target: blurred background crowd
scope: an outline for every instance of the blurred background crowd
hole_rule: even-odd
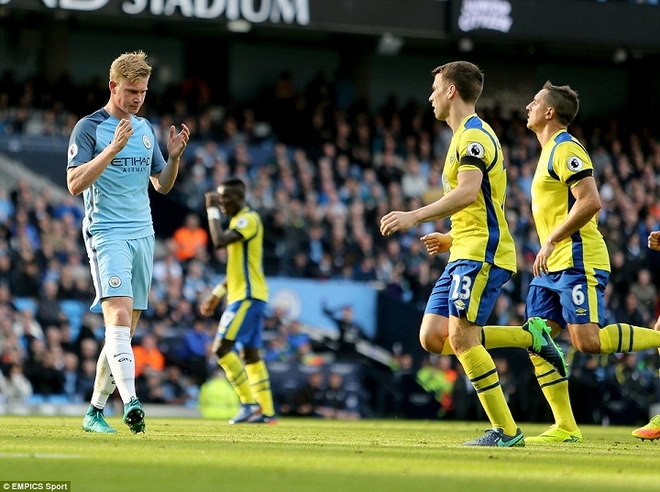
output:
[[[134,340],[139,395],[143,402],[196,406],[202,386],[219,375],[209,351],[218,320],[200,317],[197,303],[224,274],[225,253],[213,251],[207,234],[203,195],[229,176],[240,176],[248,186],[248,203],[261,214],[265,228],[265,269],[267,276],[365,281],[394,299],[422,311],[434,283],[445,267],[447,255],[429,257],[418,238],[426,233],[450,228],[446,219],[383,239],[378,230],[378,219],[390,210],[409,210],[442,196],[441,174],[451,132],[445,123],[436,121],[429,107],[392,98],[376,109],[355,97],[352,88],[321,71],[298,92],[289,73],[283,71],[251,105],[214,105],[213,88],[199,80],[185,80],[159,95],[149,94],[143,112],[165,137],[171,124],[187,123],[192,135],[172,198],[183,213],[181,224],[169,224],[173,233],[159,236],[150,306],[143,315]],[[94,295],[80,230],[82,200],[32,186],[28,177],[10,184],[0,181],[0,400],[7,402],[86,402],[90,396],[103,328],[101,318],[87,311]],[[611,254],[612,273],[607,291],[607,323],[619,321],[651,327],[659,313],[660,255],[646,247],[648,233],[660,229],[660,138],[626,120],[613,118],[604,120],[579,120],[569,128],[591,153],[603,206],[598,222]],[[646,418],[650,404],[660,400],[657,372],[660,365],[657,351],[600,357],[578,354],[562,339],[571,366],[571,388],[577,418],[582,422],[631,424]],[[338,360],[337,353],[317,343],[293,322],[271,310],[265,329],[268,345],[265,356],[269,364],[296,363],[308,367],[296,388],[274,388],[280,414],[355,419],[370,415],[369,400],[338,373],[319,369],[325,362]],[[517,244],[519,273],[504,287],[489,323],[514,326],[523,322],[525,298],[538,243],[530,211],[530,185],[540,150],[535,136],[527,130],[525,108],[505,113],[496,107],[480,114],[494,129],[503,144],[508,175],[507,218]],[[68,136],[76,119],[103,106],[108,99],[105,82],[78,87],[65,78],[53,84],[37,77],[18,83],[9,71],[0,78],[0,134]],[[387,414],[415,418],[481,418],[475,396],[453,357],[414,357],[394,346],[389,382],[392,386]],[[502,351],[497,359],[503,385],[517,419],[534,421],[549,418],[524,353]],[[401,336],[416,339],[418,326],[401,326]],[[152,203],[155,222],[171,221]],[[51,166],[66,166],[65,156]]]

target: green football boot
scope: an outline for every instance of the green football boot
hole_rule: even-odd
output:
[[[135,397],[130,400],[130,402],[124,405],[124,411],[123,422],[128,426],[132,433],[136,434],[141,432],[145,433],[146,425],[144,419],[145,413],[138,398]]]
[[[578,429],[569,432],[560,428],[555,424],[538,436],[527,437],[526,440],[530,443],[550,443],[554,442],[571,443],[579,443],[583,442],[581,431]]]
[[[113,428],[109,426],[104,417],[103,412],[90,405],[90,406],[83,420],[82,427],[86,432],[105,433],[116,433],[117,431]]]
[[[541,357],[553,366],[559,373],[562,377],[566,377],[568,373],[568,367],[562,350],[551,337],[551,329],[542,318],[534,317],[528,320],[528,322],[523,325],[523,329],[527,331],[532,335],[533,343],[531,347],[529,347],[529,351]]]

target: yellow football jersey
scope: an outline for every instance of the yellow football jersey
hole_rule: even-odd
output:
[[[243,240],[232,243],[227,246],[228,263],[227,268],[227,300],[228,304],[249,298],[268,301],[268,289],[263,269],[263,226],[259,215],[248,207],[244,207],[230,221],[229,228],[237,231],[243,236]]]
[[[450,251],[449,261],[464,259],[490,263],[515,273],[516,269],[516,258],[515,245],[505,217],[504,208],[507,180],[501,146],[492,128],[475,114],[465,118],[453,136],[448,150],[442,177],[445,195],[458,186],[458,175],[460,171],[479,169],[483,174],[481,189],[475,202],[464,209],[451,216],[451,234],[453,241]]]
[[[570,189],[582,178],[593,175],[593,165],[587,152],[579,142],[564,129],[556,133],[542,149],[532,184],[532,212],[540,242],[544,243],[550,233],[565,220],[575,201]],[[557,244],[548,262],[548,271],[555,272],[574,267],[590,269],[594,268],[610,271],[609,254],[604,240],[598,228],[596,215],[582,229]]]

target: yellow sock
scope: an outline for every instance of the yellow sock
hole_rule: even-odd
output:
[[[449,340],[445,340],[442,351],[441,352],[439,355],[454,355],[454,352],[449,342]]]
[[[509,347],[518,347],[527,349],[533,345],[533,338],[529,331],[525,330],[520,326],[500,326],[494,325],[492,326],[486,326],[482,328],[482,345],[487,349]]]
[[[245,369],[251,388],[253,394],[262,408],[262,414],[269,417],[275,414],[274,406],[271,389],[269,373],[266,364],[262,359],[257,362],[250,364],[246,364]]]
[[[492,325],[490,326],[483,326],[481,334],[481,344],[487,349],[510,347],[517,347],[527,349],[533,345],[533,339],[531,333],[519,326],[510,326]],[[445,341],[441,355],[453,355],[454,353],[448,341]]]
[[[599,330],[600,350],[600,354],[621,353],[641,351],[651,348],[660,348],[660,332],[652,329],[635,326],[625,323],[618,323],[608,325]]]
[[[218,359],[218,363],[224,370],[228,379],[231,383],[239,397],[242,404],[253,404],[257,402],[253,395],[250,386],[245,368],[239,356],[234,352],[229,352],[228,354]]]
[[[480,401],[490,421],[494,428],[502,428],[505,434],[511,436],[515,435],[517,431],[517,426],[511,414],[503,393],[496,368],[491,356],[481,344],[469,349],[462,354],[458,358],[463,367],[466,374],[476,391]]]
[[[553,366],[539,356],[530,354],[530,359],[534,367],[534,371],[542,391],[552,411],[556,423],[558,427],[569,432],[576,430],[578,427],[573,414],[568,389],[568,377],[563,377],[555,370]]]

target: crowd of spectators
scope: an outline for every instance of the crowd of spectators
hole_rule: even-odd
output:
[[[385,239],[378,233],[378,219],[389,210],[415,208],[442,195],[441,173],[451,133],[446,124],[435,120],[430,109],[413,102],[402,104],[393,96],[383,107],[374,109],[320,73],[301,91],[296,91],[290,74],[282,73],[251,107],[217,103],[202,82],[182,84],[160,96],[149,94],[144,112],[162,133],[172,124],[186,122],[192,133],[173,196],[186,212],[185,220],[171,237],[159,237],[150,304],[135,335],[136,357],[140,363],[139,394],[145,401],[194,404],[197,392],[215,366],[209,354],[216,321],[200,318],[196,305],[223,273],[226,253],[210,249],[204,223],[203,194],[231,175],[240,176],[248,185],[248,203],[262,214],[266,275],[322,279],[337,278],[371,282],[390,296],[422,310],[432,286],[446,264],[446,254],[429,258],[418,238],[433,230],[448,231],[448,220],[426,224]],[[85,311],[94,295],[80,232],[81,208],[77,198],[55,201],[46,188],[36,193],[25,180],[9,189],[0,186],[0,332],[1,398],[10,401],[53,395],[72,401],[83,401],[89,396],[102,328],[99,317]],[[607,322],[622,321],[650,327],[657,316],[660,256],[646,247],[648,232],[660,229],[660,139],[650,129],[630,127],[623,118],[577,122],[570,128],[592,154],[603,205],[598,222],[611,254],[612,273],[607,292]],[[534,256],[539,247],[531,216],[530,185],[540,150],[535,136],[526,129],[523,107],[505,114],[495,107],[480,110],[481,115],[494,129],[502,143],[508,174],[507,217],[517,245],[519,273],[506,285],[490,321],[502,325],[520,323]],[[68,80],[48,85],[39,77],[18,83],[9,72],[0,79],[0,133],[47,134],[67,138],[75,119],[104,105],[107,95],[97,84],[74,90],[59,90]],[[297,332],[295,324],[279,325],[270,339],[265,360],[293,360],[322,365],[323,360]],[[621,381],[633,380],[630,370],[656,371],[658,355],[649,353],[597,361],[598,384],[606,384],[606,373]],[[594,360],[577,356],[572,359],[572,370],[585,380]],[[65,299],[86,307],[75,324],[62,306]],[[446,392],[439,402],[444,412],[449,412]],[[62,97],[67,94],[87,94],[72,101]]]
[[[569,350],[572,362],[569,377],[569,389],[573,411],[578,423],[612,425],[635,425],[647,419],[652,405],[660,400],[660,387],[657,376],[657,355],[633,353],[599,356],[577,353],[573,350]],[[399,414],[406,418],[423,419],[483,420],[485,416],[472,386],[453,356],[439,356],[430,355],[423,360],[419,368],[408,366],[395,372],[401,388]],[[493,355],[506,400],[516,420],[550,422],[553,418],[530,368],[525,356],[516,356],[509,350],[498,349]]]

